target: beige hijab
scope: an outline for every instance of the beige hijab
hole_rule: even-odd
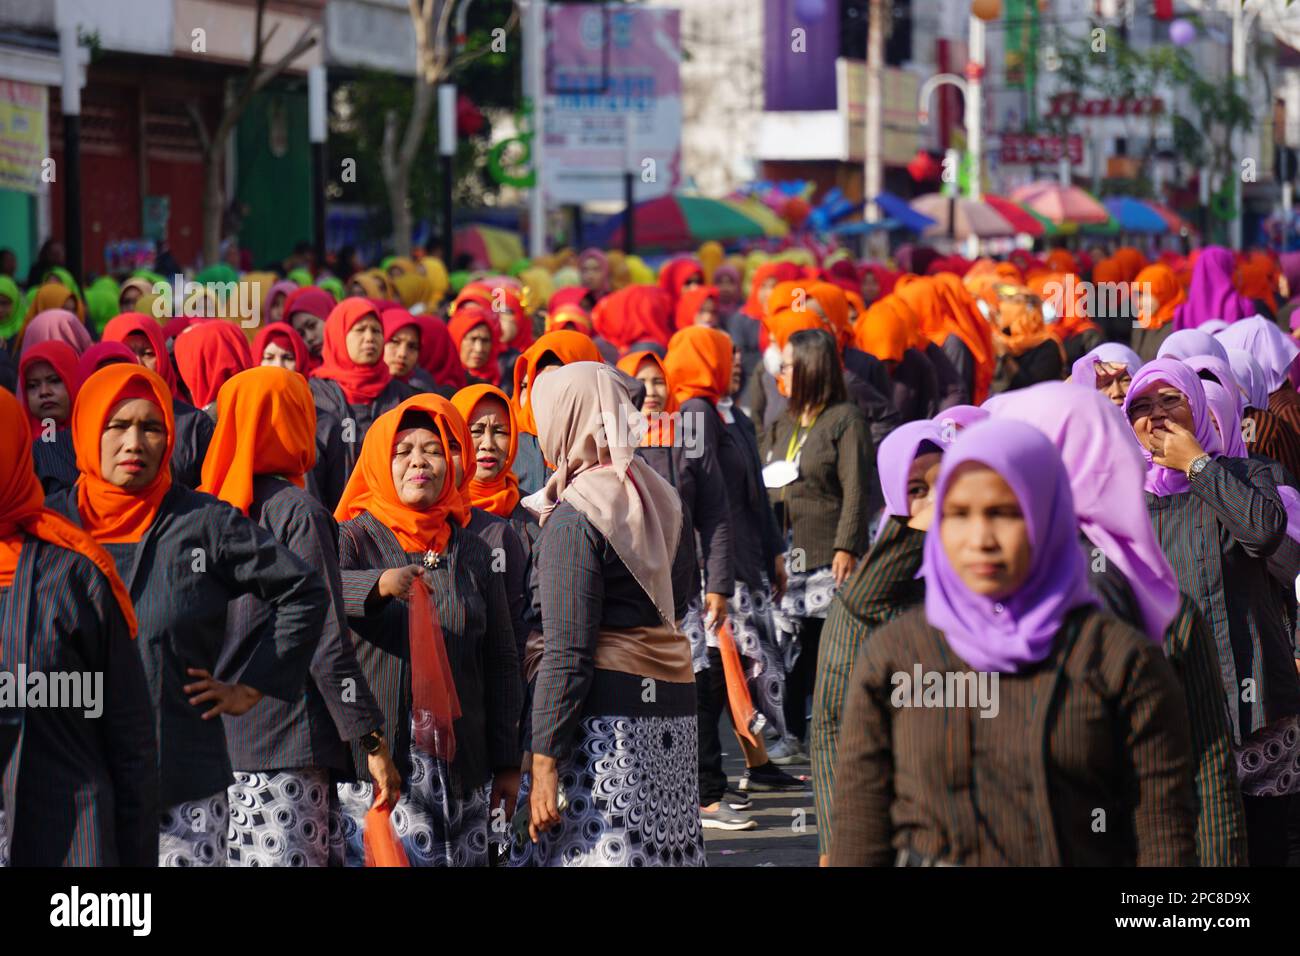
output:
[[[636,441],[627,427],[640,416],[631,399],[624,377],[614,368],[597,362],[576,362],[538,377],[530,400],[538,427],[539,446],[547,461],[556,463],[556,470],[542,490],[524,501],[544,525],[554,507],[565,500],[584,515],[608,540],[635,579],[648,594],[667,626],[675,626],[671,569],[681,531],[682,509],[676,490],[635,455]]]

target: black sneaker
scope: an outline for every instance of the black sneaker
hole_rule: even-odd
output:
[[[805,782],[787,773],[770,762],[760,767],[747,769],[739,784],[742,791],[752,792],[803,790],[806,786]]]

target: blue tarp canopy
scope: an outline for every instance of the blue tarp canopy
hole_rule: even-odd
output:
[[[1145,203],[1133,197],[1106,197],[1104,204],[1107,210],[1118,223],[1121,232],[1160,234],[1168,233],[1168,226],[1164,219],[1153,209]]]
[[[914,210],[907,201],[883,190],[874,200],[879,209],[900,228],[906,229],[919,233],[936,224],[934,220]]]

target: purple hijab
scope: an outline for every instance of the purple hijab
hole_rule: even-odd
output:
[[[1178,359],[1159,358],[1144,366],[1131,382],[1123,408],[1126,417],[1133,401],[1162,384],[1178,389],[1186,396],[1192,410],[1194,435],[1201,447],[1209,452],[1217,438],[1201,380],[1192,369]],[[1146,491],[1159,497],[1186,492],[1191,488],[1184,473],[1153,463],[1151,452],[1139,443],[1140,450],[1147,463],[1147,472],[1144,487]]]
[[[1226,363],[1227,357],[1224,344],[1212,336],[1197,328],[1175,332],[1168,336],[1161,345],[1157,354],[1158,358],[1184,359],[1199,355],[1210,355],[1220,358]]]
[[[907,491],[908,474],[922,444],[928,441],[942,449],[947,447],[941,426],[931,420],[916,420],[895,428],[881,443],[877,453],[877,462],[881,486],[885,502],[884,514],[906,519],[910,517],[910,509]]]
[[[1229,323],[1216,319],[1205,322],[1199,327],[1199,331],[1202,331],[1212,336],[1229,327]]]
[[[1230,367],[1239,385],[1245,393],[1245,404],[1247,408],[1266,410],[1269,404],[1269,394],[1264,373],[1252,355],[1243,350],[1231,347],[1224,350],[1228,353]]]
[[[1071,381],[1090,389],[1096,389],[1096,374],[1095,363],[1122,364],[1126,366],[1130,375],[1134,375],[1143,364],[1140,356],[1128,347],[1119,343],[1107,342],[1091,350],[1073,364],[1071,372]]]
[[[22,352],[26,353],[29,349],[48,341],[57,341],[65,343],[74,349],[80,357],[94,342],[84,323],[72,312],[61,309],[50,309],[37,314],[27,325],[22,337]]]
[[[1202,381],[1207,404],[1216,427],[1215,443],[1213,447],[1206,446],[1205,450],[1214,457],[1248,458],[1249,454],[1242,436],[1240,416],[1237,403],[1234,396],[1224,386],[1212,381]]]
[[[971,405],[957,405],[945,409],[932,419],[945,433],[949,441],[955,439],[955,432],[968,428],[989,418],[991,414],[987,409]]]
[[[1223,247],[1213,246],[1202,249],[1195,262],[1187,300],[1174,311],[1174,330],[1194,329],[1211,320],[1218,319],[1230,324],[1254,314],[1255,310],[1250,300],[1237,291],[1234,284],[1235,258],[1231,251]]]
[[[1072,383],[1048,382],[1012,392],[997,407],[995,418],[1023,421],[1042,431],[1056,447],[1069,480],[1080,532],[1118,568],[1128,582],[1141,611],[1146,632],[1154,641],[1161,641],[1181,602],[1176,578],[1156,538],[1142,494],[1146,467],[1121,409],[1096,390]]]
[[[1226,348],[1236,348],[1247,352],[1255,359],[1263,371],[1265,384],[1270,394],[1286,384],[1290,367],[1300,353],[1300,346],[1269,319],[1257,315],[1241,320],[1219,334],[1218,341]]]
[[[1089,588],[1086,558],[1078,542],[1078,529],[1068,477],[1055,447],[1038,429],[1021,422],[994,419],[974,425],[961,433],[944,458],[938,482],[935,521],[925,540],[922,574],[926,582],[925,610],[928,622],[943,633],[950,647],[974,670],[1009,673],[1043,660],[1051,651],[1055,639],[1068,613],[1078,606],[1098,603]],[[1031,546],[1031,570],[1017,591],[999,600],[974,594],[964,584],[941,546],[942,506],[955,468],[973,460],[994,469],[1013,490],[1023,511]]]
[[[1246,394],[1228,363],[1213,356],[1203,355],[1184,359],[1184,363],[1194,370],[1205,384],[1220,384],[1236,402],[1239,414],[1246,406]],[[1213,376],[1213,380],[1207,380],[1205,372]]]

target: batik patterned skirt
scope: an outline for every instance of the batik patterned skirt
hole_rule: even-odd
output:
[[[7,820],[5,812],[3,808],[3,800],[0,796],[0,868],[8,867],[10,859],[10,841],[8,833]]]
[[[578,749],[559,765],[559,783],[569,803],[560,825],[540,835],[537,845],[527,839],[512,846],[511,866],[704,866],[706,858],[700,823],[696,716],[592,716],[581,719]],[[531,783],[530,775],[523,775],[519,807],[527,807]]]
[[[1244,741],[1237,755],[1238,776],[1243,794],[1254,796],[1284,796],[1300,792],[1300,717],[1290,716],[1258,730]]]
[[[410,753],[410,779],[404,782],[403,793],[389,818],[412,867],[467,867],[486,866],[488,862],[488,790],[482,787],[472,788],[466,797],[459,772],[451,769],[446,761],[412,747]],[[331,858],[334,865],[364,867],[364,817],[374,803],[374,786],[367,782],[337,784],[338,810],[331,818]]]
[[[787,674],[792,669],[800,653],[799,636],[804,619],[815,618],[825,620],[837,587],[830,565],[807,572],[789,572],[787,576],[787,587],[779,603],[773,610],[777,644],[781,650]]]
[[[332,789],[327,771],[313,768],[267,772],[235,772],[236,783],[228,789],[230,816],[227,840],[227,865],[255,867],[322,867],[329,865],[329,806]]]
[[[161,816],[159,847],[159,867],[225,867],[227,862],[228,793],[224,790],[219,793],[199,800],[182,802],[167,809]]]
[[[732,631],[743,659],[749,689],[754,706],[767,720],[782,738],[787,735],[783,704],[786,672],[782,652],[777,642],[770,590],[766,587],[753,589],[738,581],[729,608]]]

